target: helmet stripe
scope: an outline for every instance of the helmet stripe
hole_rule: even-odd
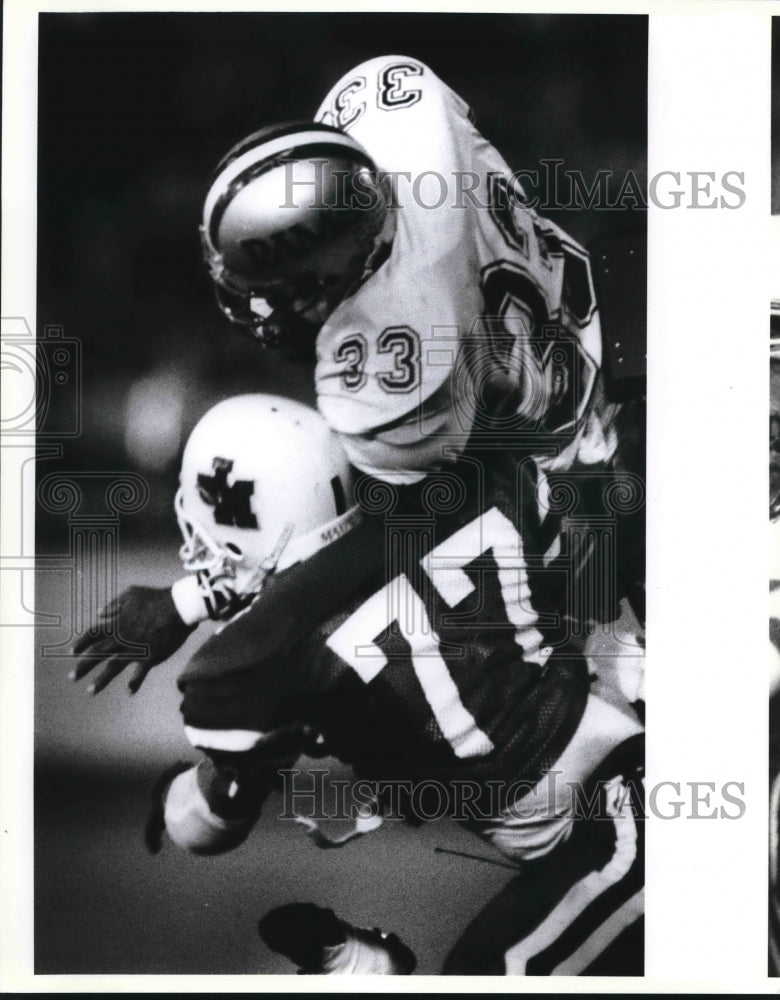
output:
[[[271,160],[283,154],[300,156],[301,152],[313,144],[325,144],[340,152],[348,151],[353,156],[357,154],[366,161],[366,165],[373,169],[373,162],[360,144],[345,134],[334,131],[323,126],[313,126],[309,129],[296,128],[270,139],[262,141],[229,161],[213,181],[205,200],[204,209],[204,226],[213,232],[212,214],[216,205],[227,189],[242,173],[250,168],[261,167],[266,159]],[[295,142],[297,134],[299,141]]]
[[[326,142],[316,141],[296,146],[287,144],[275,154],[264,155],[262,159],[245,166],[224,188],[216,199],[211,210],[208,236],[215,249],[218,245],[218,229],[228,205],[242,188],[262,174],[288,160],[304,160],[318,158],[326,159],[341,156],[348,147],[350,159],[361,164],[371,170],[375,170],[375,164],[360,146],[353,148],[333,141],[331,135]]]
[[[343,130],[326,124],[313,122],[307,119],[300,119],[280,123],[262,128],[245,137],[233,146],[221,159],[212,173],[210,180],[212,183],[226,166],[248,150],[259,147],[262,143],[286,136],[315,129],[320,130],[325,129],[344,136]]]

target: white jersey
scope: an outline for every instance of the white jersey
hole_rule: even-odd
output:
[[[599,429],[584,430],[601,360],[600,332],[587,253],[557,226],[523,205],[522,189],[502,157],[475,129],[467,104],[424,65],[410,58],[390,56],[370,60],[346,75],[332,89],[316,114],[317,120],[340,127],[361,143],[395,187],[395,229],[388,258],[331,315],[317,337],[316,389],[320,411],[340,435],[353,465],[388,481],[412,482],[462,450],[478,424],[487,391],[513,393],[512,410],[523,417],[523,432],[534,434],[537,442],[558,434],[554,452],[565,467],[576,456],[589,462],[605,459],[611,447]],[[569,443],[564,457],[560,443],[567,433]],[[588,444],[572,445],[586,435]]]

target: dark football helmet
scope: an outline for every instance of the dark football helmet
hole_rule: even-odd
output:
[[[288,331],[300,331],[302,324],[314,333],[362,275],[387,217],[388,202],[374,163],[362,146],[344,132],[328,125],[298,121],[259,130],[232,148],[218,165],[205,199],[201,232],[203,251],[223,314],[269,347]]]

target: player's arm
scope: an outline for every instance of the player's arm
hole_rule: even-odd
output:
[[[335,84],[317,110],[314,119],[346,131],[367,148],[382,171],[395,176],[400,185],[409,184],[405,194],[411,194],[411,182],[434,165],[444,172],[464,166],[456,149],[468,134],[476,134],[472,125],[473,115],[467,103],[441,80],[428,66],[416,59],[400,55],[389,55],[371,59],[354,68]]]
[[[301,753],[312,753],[314,734],[300,722],[286,722],[296,698],[311,684],[310,666],[289,655],[307,632],[326,619],[384,563],[384,533],[380,524],[367,519],[342,538],[277,576],[270,576],[252,606],[199,648],[179,679],[185,732],[191,745],[205,754],[202,762],[164,780],[157,792],[157,804],[147,828],[147,843],[154,852],[161,846],[163,830],[181,848],[196,854],[215,854],[233,849],[247,837],[259,815],[262,804],[282,767],[290,767]]]
[[[79,658],[70,678],[78,681],[103,663],[103,668],[90,686],[91,694],[101,691],[128,666],[134,667],[128,687],[135,694],[152,668],[175,654],[202,620],[230,621],[256,600],[257,593],[237,595],[230,589],[230,579],[201,572],[187,574],[169,589],[131,586],[101,611],[97,623],[76,640],[72,652]],[[216,637],[204,646],[206,660],[213,651],[220,661],[229,645],[235,662],[255,663],[262,654],[261,641],[296,640],[307,622],[314,624],[328,616],[348,595],[359,588],[366,575],[375,572],[384,553],[383,536],[372,522],[356,528],[303,563],[285,573],[285,587],[274,599],[274,612],[268,613],[266,603],[251,609],[230,627],[228,646]],[[144,645],[148,652],[132,660],[124,651],[128,643]],[[333,579],[345,580],[344,587],[332,587]],[[267,622],[274,622],[273,636],[266,629]],[[338,595],[336,605],[329,604],[329,595]],[[270,575],[265,585],[277,582]]]
[[[131,586],[107,605],[99,614],[97,623],[78,637],[73,646],[73,654],[79,658],[70,675],[72,680],[80,680],[96,667],[103,665],[90,685],[90,693],[98,693],[128,667],[133,667],[128,686],[132,694],[138,690],[152,667],[166,660],[180,648],[195,628],[197,623],[184,621],[177,608],[170,589],[139,586]],[[125,652],[129,644],[144,646],[147,651],[142,655],[131,657]]]
[[[210,619],[226,620],[247,605],[247,597],[240,599],[232,593],[224,580],[212,578],[204,572],[186,574],[170,588],[131,586],[113,600],[101,611],[95,624],[77,638],[73,646],[73,654],[79,659],[69,677],[77,682],[97,667],[103,665],[88,688],[90,693],[97,694],[128,667],[133,667],[128,686],[131,693],[137,692],[150,670],[171,657],[184,643],[200,622]],[[130,644],[145,646],[145,654],[131,658],[125,651]]]
[[[384,567],[384,534],[381,519],[369,518],[304,562],[287,570],[279,579],[272,574],[263,581],[262,601],[253,593],[237,596],[230,588],[230,579],[199,572],[187,574],[170,589],[133,586],[127,589],[101,612],[97,624],[77,639],[72,651],[79,659],[70,677],[77,681],[102,664],[103,668],[89,687],[93,694],[103,689],[129,665],[134,667],[129,686],[132,693],[138,690],[152,667],[165,661],[178,650],[201,621],[211,619],[230,623],[230,629],[211,638],[197,654],[192,664],[228,663],[235,667],[252,664],[288,648],[306,629],[324,620]],[[148,652],[132,660],[123,652],[128,642],[144,645]]]
[[[181,709],[188,741],[206,755],[200,764],[163,776],[155,793],[156,803],[147,826],[146,843],[155,854],[161,847],[164,833],[179,847],[196,854],[217,854],[233,849],[246,839],[281,768],[291,766],[301,753],[312,751],[313,734],[304,725],[278,725],[291,700],[308,684],[307,663],[294,668],[287,656],[303,635],[326,619],[384,563],[384,533],[377,523],[367,520],[333,543],[276,577],[270,576],[254,604],[206,642],[194,655],[178,682],[183,697]]]
[[[277,579],[270,577],[253,607],[204,644],[182,673],[177,683],[183,695],[181,706],[185,734],[190,744],[204,755],[200,763],[163,779],[156,792],[156,804],[147,826],[146,843],[154,854],[162,845],[164,832],[177,847],[195,854],[218,854],[234,849],[246,839],[259,816],[263,802],[278,779],[280,768],[290,768],[301,753],[308,752],[315,735],[296,716],[295,706],[308,687],[307,663],[284,655],[299,640],[301,626],[287,578],[292,571],[288,571]]]

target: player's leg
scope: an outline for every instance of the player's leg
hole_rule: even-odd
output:
[[[290,767],[306,747],[303,731],[282,729],[265,734],[259,746],[245,752],[209,750],[198,764],[171,769],[158,781],[153,792],[153,805],[146,827],[146,844],[156,854],[162,847],[164,832],[177,847],[192,853],[207,855],[224,853],[242,844],[259,818],[262,805],[277,779],[279,769]]]
[[[473,822],[468,826],[512,860],[522,862],[537,859],[553,851],[570,837],[580,814],[584,789],[588,787],[601,766],[619,747],[642,738],[643,729],[638,720],[605,700],[590,693],[580,725],[568,745],[558,759],[533,788],[511,803],[494,820]]]
[[[641,975],[643,971],[643,937],[642,928],[644,872],[643,793],[643,740],[635,735],[613,750],[581,788],[577,816],[570,837],[548,853],[524,863],[523,870],[478,914],[452,949],[442,970],[444,974],[609,975]]]

